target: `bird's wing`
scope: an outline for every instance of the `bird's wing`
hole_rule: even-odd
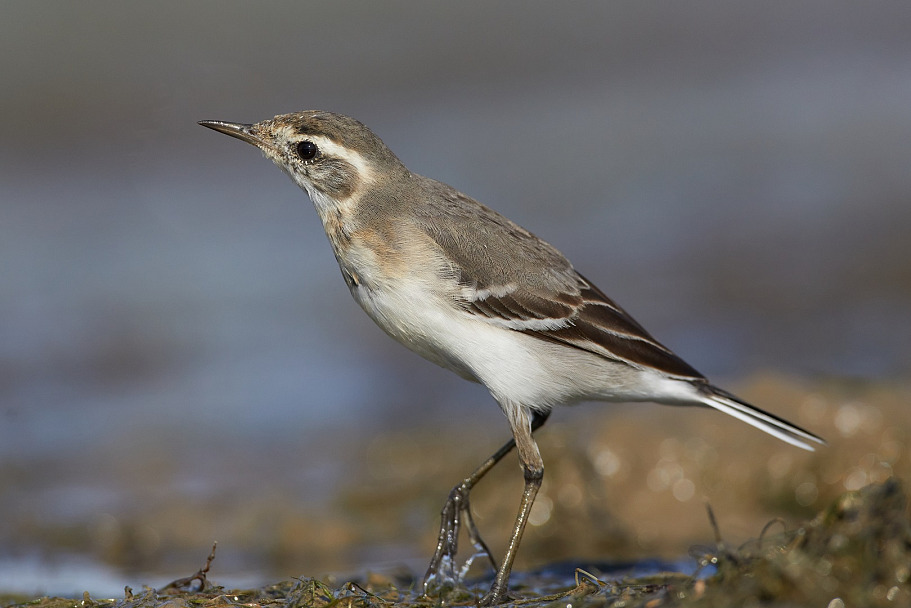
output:
[[[584,350],[611,360],[689,380],[704,380],[703,376],[653,337],[625,311],[575,270],[567,259],[556,249],[506,218],[443,184],[432,182],[434,207],[418,214],[418,224],[438,245],[449,264],[451,275],[458,285],[456,301],[468,312],[492,324]]]
[[[466,305],[469,311],[495,324],[526,333],[541,339],[558,342],[637,367],[657,370],[664,374],[691,380],[702,379],[702,375],[654,338],[626,312],[585,279],[578,275],[584,285],[577,293],[557,292],[541,294],[516,286],[513,290],[499,293],[495,290],[475,290],[473,298],[466,298]]]

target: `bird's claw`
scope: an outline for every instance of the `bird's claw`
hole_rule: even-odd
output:
[[[441,524],[437,547],[423,580],[423,590],[425,595],[432,584],[441,588],[457,586],[465,577],[477,557],[486,557],[496,572],[497,566],[486,544],[481,537],[470,511],[469,495],[470,487],[467,483],[463,482],[452,489],[441,512]],[[456,557],[458,546],[458,540],[464,518],[469,538],[476,552],[467,559],[461,568],[457,567]]]

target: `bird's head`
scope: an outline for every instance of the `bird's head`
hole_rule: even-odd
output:
[[[247,142],[257,147],[307,193],[321,212],[359,199],[364,191],[379,180],[407,171],[399,160],[378,137],[359,121],[343,115],[321,111],[303,111],[279,116],[253,124],[234,123],[221,121],[200,121],[199,124]]]

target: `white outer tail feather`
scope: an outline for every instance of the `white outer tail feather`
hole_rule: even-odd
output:
[[[705,404],[719,411],[723,412],[796,447],[810,451],[815,451],[814,443],[825,446],[825,441],[817,436],[763,411],[739,400],[712,386],[708,391],[703,394]]]

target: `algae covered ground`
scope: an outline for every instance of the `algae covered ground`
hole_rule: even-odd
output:
[[[577,569],[574,580],[557,580],[545,570],[517,577],[512,604],[526,606],[606,607],[713,606],[826,606],[832,608],[851,606],[911,606],[911,527],[906,490],[896,479],[844,494],[812,520],[781,532],[773,521],[761,536],[737,548],[727,548],[720,537],[714,546],[704,548],[700,558],[705,566],[712,565],[716,571],[709,576],[670,572],[639,578],[613,579],[601,573]],[[195,574],[159,590],[147,588],[138,593],[128,588],[123,599],[94,599],[87,593],[81,598],[6,599],[4,606],[47,608],[174,608],[265,607],[284,608],[336,606],[374,608],[475,605],[483,593],[486,580],[464,587],[436,591],[424,597],[416,591],[415,580],[374,575],[346,582],[300,578],[253,589],[226,589],[210,581],[214,548],[208,563]]]
[[[813,453],[801,452],[713,412],[675,408],[619,406],[609,411],[586,407],[556,417],[539,435],[547,467],[545,480],[517,561],[512,587],[516,604],[578,608],[582,606],[911,606],[911,527],[908,508],[911,432],[907,384],[758,377],[736,389],[748,399],[765,404],[828,439],[829,445]],[[5,546],[39,545],[49,554],[80,550],[123,573],[122,586],[133,586],[115,599],[76,589],[53,598],[0,592],[3,606],[98,608],[178,608],[232,606],[471,606],[486,590],[492,573],[477,565],[468,574],[466,585],[421,596],[417,591],[423,562],[433,544],[440,504],[451,484],[498,441],[497,434],[465,425],[444,434],[392,428],[369,438],[336,437],[334,453],[357,465],[338,476],[334,490],[317,503],[299,493],[311,486],[281,474],[292,465],[316,466],[318,462],[296,462],[298,454],[279,456],[263,447],[263,460],[218,459],[224,469],[245,491],[189,492],[170,480],[187,474],[167,458],[179,451],[164,449],[165,437],[151,453],[134,439],[133,459],[118,461],[121,488],[137,487],[138,497],[100,519],[91,512],[43,520],[40,500],[17,512],[25,488],[56,483],[97,456],[92,450],[21,469],[0,466],[6,525],[0,533]],[[507,462],[480,483],[471,497],[476,521],[496,557],[503,548],[521,488],[521,474]],[[280,581],[241,590],[235,582],[246,568],[266,573],[262,581]],[[220,543],[212,561],[203,559],[216,538]]]

